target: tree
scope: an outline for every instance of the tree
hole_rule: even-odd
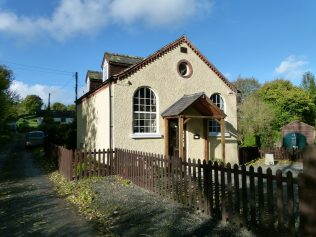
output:
[[[248,95],[249,95],[259,89],[261,85],[260,84],[254,77],[246,78],[238,77],[236,81],[232,82],[235,87],[240,91],[241,95],[242,102]]]
[[[9,88],[13,80],[13,72],[3,65],[0,65],[0,129],[2,128],[5,123],[12,113],[12,107],[15,100],[15,94],[9,90]]]
[[[283,79],[278,79],[264,84],[258,91],[259,96],[266,102],[272,106],[276,113],[274,123],[274,129],[278,130],[284,125],[288,123],[293,121],[298,120],[305,122],[309,124],[314,124],[315,118],[315,105],[312,99],[308,93],[299,87],[293,86],[291,82]]]
[[[238,137],[241,144],[246,146],[257,145],[263,145],[265,146],[273,144],[274,140],[272,139],[273,135],[273,122],[275,115],[274,110],[266,103],[260,98],[258,94],[253,93],[247,97],[239,107],[238,133]],[[247,139],[252,138],[253,142],[246,141]]]
[[[52,110],[56,110],[63,111],[67,109],[67,107],[63,104],[59,102],[56,102],[52,104],[51,108]]]
[[[75,111],[76,109],[76,105],[74,104],[71,104],[67,105],[67,110],[70,111]]]
[[[42,100],[39,96],[35,95],[27,95],[25,99],[22,102],[22,106],[25,113],[29,114],[33,114],[40,110],[43,105],[43,101]]]
[[[316,93],[316,86],[315,79],[314,75],[310,72],[306,72],[303,76],[301,87],[311,95],[315,95]]]

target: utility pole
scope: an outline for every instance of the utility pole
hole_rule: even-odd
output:
[[[75,72],[75,100],[79,99],[78,98],[78,72]]]
[[[48,100],[48,104],[47,108],[50,109],[50,96],[51,94],[49,92]]]

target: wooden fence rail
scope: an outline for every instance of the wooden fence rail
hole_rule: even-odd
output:
[[[254,227],[261,225],[271,228],[273,226],[280,230],[285,230],[294,235],[299,223],[298,205],[299,201],[299,194],[298,179],[293,177],[292,173],[288,171],[284,177],[279,169],[274,175],[269,167],[265,173],[260,166],[255,172],[253,166],[249,167],[227,164],[190,159],[183,161],[177,158],[141,152],[130,151],[124,149],[89,151],[76,150],[72,152],[60,147],[59,171],[67,178],[77,180],[85,177],[98,176],[119,175],[141,187],[170,198],[189,207],[199,210],[217,219],[241,224],[245,226]]]
[[[302,150],[298,149],[287,149],[283,147],[276,147],[268,148],[270,147],[266,147],[264,148],[260,148],[259,153],[260,151],[260,157],[262,157],[263,158],[266,153],[269,153],[274,155],[274,159],[279,160],[291,160],[293,161],[302,160]]]

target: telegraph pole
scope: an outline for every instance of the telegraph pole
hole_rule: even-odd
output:
[[[50,97],[51,93],[49,93],[48,100],[48,104],[47,108],[50,109]]]
[[[75,100],[79,99],[78,98],[78,72],[75,72]]]

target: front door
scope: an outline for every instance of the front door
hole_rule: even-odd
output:
[[[179,154],[179,140],[178,123],[178,119],[169,119],[169,142],[168,140],[169,148],[169,156],[178,156]]]

